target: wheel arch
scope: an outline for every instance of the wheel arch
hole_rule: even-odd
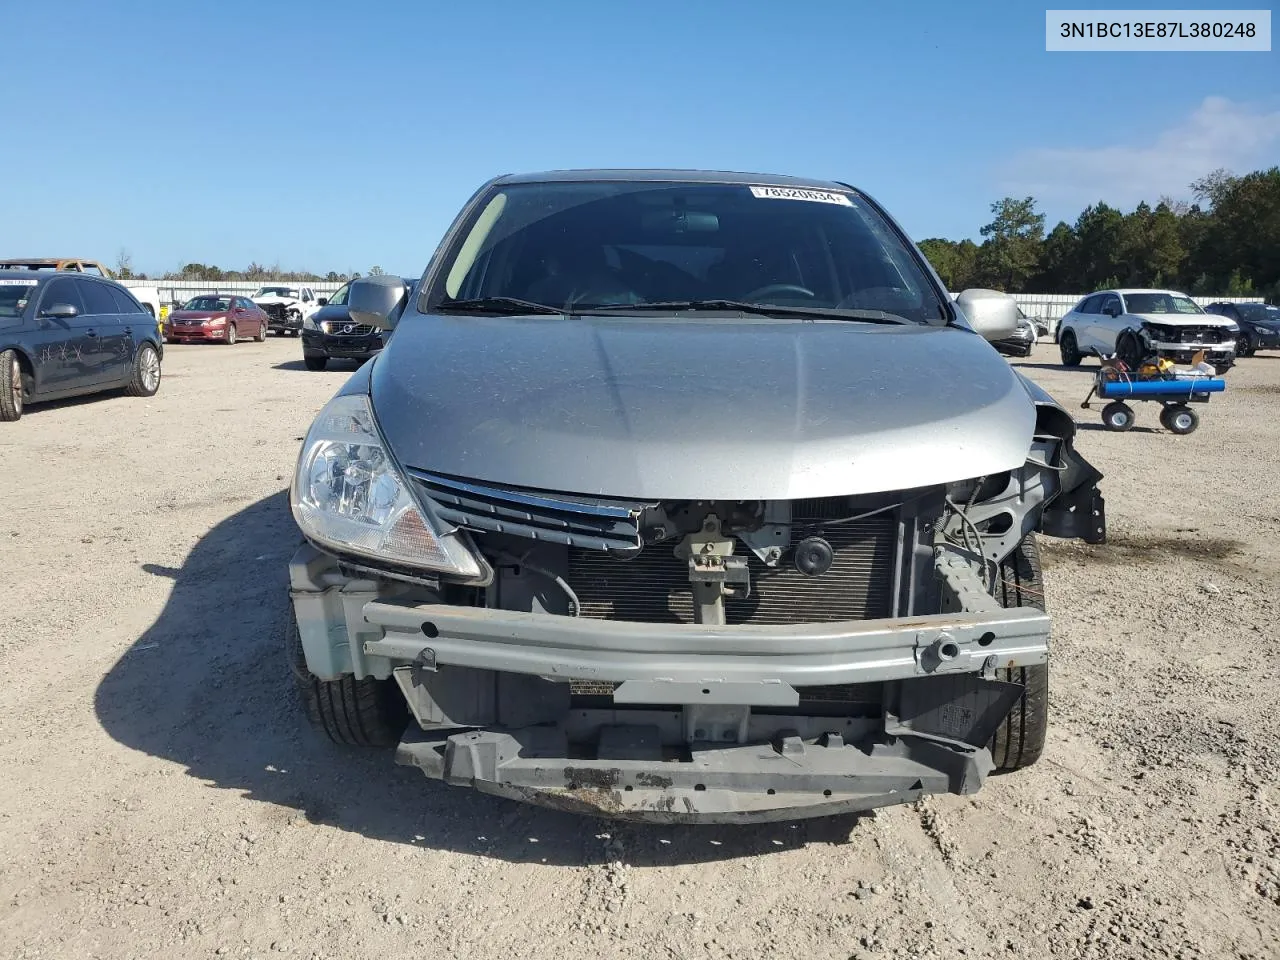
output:
[[[39,379],[36,373],[36,366],[33,358],[27,349],[19,343],[6,343],[0,342],[0,353],[9,350],[13,350],[18,359],[20,367],[25,377],[29,378],[30,389],[33,394],[38,391]]]

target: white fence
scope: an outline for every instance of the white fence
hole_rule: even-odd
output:
[[[343,285],[342,281],[318,281],[310,282],[276,281],[249,282],[239,281],[214,283],[191,280],[122,280],[125,286],[158,288],[160,302],[165,303],[181,303],[196,295],[204,293],[234,294],[248,296],[264,285],[308,286],[323,298],[337,291]],[[1052,332],[1058,320],[1087,294],[1013,294],[1019,305],[1028,318],[1043,320]],[[1199,296],[1191,298],[1202,307],[1214,302],[1262,302],[1262,297],[1208,297]]]
[[[250,296],[263,286],[310,287],[318,296],[326,297],[335,292],[343,285],[344,281],[248,281],[210,282],[191,280],[131,280],[119,281],[127,287],[141,287],[157,289],[161,303],[183,303],[194,296],[207,293]]]

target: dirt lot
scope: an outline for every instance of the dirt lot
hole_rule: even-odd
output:
[[[1048,344],[1022,366],[1084,421],[1080,447],[1106,474],[1111,543],[1095,548],[1049,540],[1044,549],[1056,629],[1050,748],[1037,768],[992,781],[974,798],[943,797],[861,818],[733,829],[619,827],[538,810],[432,783],[378,755],[338,750],[307,729],[288,687],[281,642],[286,560],[298,541],[283,493],[304,429],[352,368],[305,372],[297,340],[272,338],[265,344],[169,348],[161,392],[151,400],[109,397],[32,408],[19,424],[1,424],[0,539],[8,574],[0,648],[0,956],[17,958],[690,957],[1280,957],[1280,666],[1280,415],[1280,354],[1242,361],[1192,437],[1177,438],[1157,428],[1154,404],[1139,405],[1139,427],[1125,435],[1099,430],[1098,413],[1078,409],[1092,369],[1061,371]]]

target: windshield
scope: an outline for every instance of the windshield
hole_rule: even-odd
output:
[[[232,298],[225,296],[200,296],[191,299],[181,308],[185,311],[224,312],[230,309]]]
[[[425,310],[448,309],[448,301],[498,298],[579,311],[595,307],[724,300],[799,308],[882,311],[923,323],[940,323],[946,315],[943,303],[912,251],[879,213],[857,193],[727,184],[630,181],[509,184],[492,191],[446,254],[441,278],[427,294]]]
[[[1199,314],[1204,312],[1190,297],[1165,293],[1124,293],[1126,312],[1136,314]]]
[[[279,287],[273,286],[260,288],[254,296],[273,296],[290,297],[297,298],[298,292],[295,288]]]
[[[22,315],[36,286],[35,281],[0,279],[0,318],[14,318]]]
[[[328,300],[328,305],[345,305],[350,286],[350,282],[340,287]]]
[[[1251,322],[1268,321],[1280,321],[1280,306],[1255,303],[1236,304],[1236,308],[1240,316],[1244,319]]]

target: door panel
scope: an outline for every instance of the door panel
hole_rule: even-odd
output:
[[[84,315],[84,303],[72,278],[66,277],[49,281],[42,290],[35,323],[36,330],[32,338],[32,351],[37,393],[47,393],[75,389],[88,382],[89,366],[85,356],[96,351],[97,346],[86,334],[93,324]],[[41,316],[39,312],[63,303],[76,307],[80,314],[68,319]]]
[[[1097,349],[1106,354],[1111,354],[1115,352],[1115,346],[1119,331],[1127,324],[1127,320],[1122,313],[1114,318],[1105,312],[1109,307],[1118,312],[1122,309],[1119,298],[1114,295],[1107,295],[1099,306],[1099,312],[1095,318],[1095,339],[1097,343]]]
[[[76,279],[86,307],[87,318],[93,322],[92,328],[94,349],[92,363],[92,383],[102,384],[121,381],[132,360],[132,336],[125,333],[126,324],[119,312],[118,303],[107,283],[87,279]]]

